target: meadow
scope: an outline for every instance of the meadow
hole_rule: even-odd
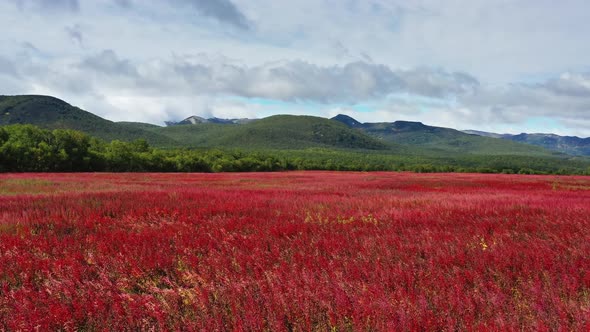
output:
[[[0,174],[0,331],[38,330],[89,331],[116,330],[269,331],[508,330],[590,330],[590,177],[492,174],[427,174],[384,172],[315,172],[184,174],[140,173],[54,173]]]

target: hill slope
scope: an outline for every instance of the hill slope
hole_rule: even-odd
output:
[[[518,142],[520,142],[535,145],[543,147],[547,149],[558,151],[568,154],[586,156],[590,156],[590,138],[581,138],[573,136],[561,136],[553,134],[524,134],[514,135],[503,138]]]
[[[246,148],[253,149],[287,149],[330,148],[353,150],[370,150],[413,155],[451,157],[465,154],[484,155],[510,155],[567,158],[568,156],[524,143],[531,143],[579,155],[588,153],[588,141],[577,138],[561,138],[554,136],[517,135],[510,137],[513,141],[469,134],[452,129],[428,126],[418,122],[398,121],[391,123],[361,123],[346,115],[339,115],[330,120],[318,117],[279,115],[253,121],[239,122],[213,118],[196,124],[161,127],[145,123],[127,122],[115,123],[73,106],[56,98],[45,96],[24,95],[20,96],[0,96],[0,125],[15,124],[31,124],[50,129],[75,129],[106,140],[118,139],[127,141],[144,138],[152,145],[160,147]],[[576,150],[562,148],[565,144],[577,139],[580,147]]]
[[[251,152],[254,159],[264,156],[263,162],[265,169],[316,169],[454,171],[489,171],[526,172],[581,173],[590,170],[590,161],[586,158],[550,152],[539,147],[509,141],[466,134],[452,129],[427,126],[418,122],[399,121],[392,123],[374,123],[364,124],[345,116],[338,116],[333,120],[310,116],[279,115],[239,124],[221,119],[210,119],[205,123],[164,127],[138,122],[112,122],[70,105],[56,98],[41,96],[20,96],[10,97],[0,96],[0,125],[15,124],[30,124],[49,129],[75,129],[106,140],[118,139],[127,140],[143,138],[156,147],[185,148],[237,148],[243,151],[212,152],[179,150],[157,151],[143,169],[154,169],[153,160],[164,162],[159,169],[186,170],[187,160],[194,160],[198,170],[201,162],[221,170],[227,169],[227,162]],[[222,154],[222,163],[216,166],[208,159],[216,157],[218,152]],[[228,169],[250,169],[243,165]],[[123,167],[114,169],[128,170],[133,168]],[[274,157],[278,164],[269,162]],[[169,159],[167,165],[161,158]]]
[[[153,132],[161,134],[194,147],[218,147],[268,149],[302,149],[314,147],[326,147],[348,149],[387,150],[393,146],[354,130],[344,125],[324,118],[309,116],[277,115],[243,124],[200,123],[188,125],[178,125],[152,129]]]
[[[0,96],[0,125],[19,124],[31,124],[48,129],[70,129],[79,130],[108,141],[116,139],[128,141],[143,138],[153,145],[163,147],[245,148],[260,149],[303,149],[313,147],[323,147],[351,149],[386,150],[391,146],[339,123],[322,118],[309,116],[274,116],[241,124],[221,121],[208,121],[201,123],[163,127],[137,122],[112,122],[73,106],[59,99],[47,96],[24,95],[22,96]]]
[[[590,138],[582,138],[575,136],[562,136],[554,134],[538,133],[523,133],[515,135],[509,134],[501,134],[472,130],[464,130],[463,132],[489,137],[496,137],[517,142],[529,144],[542,147],[546,149],[578,156],[590,156]]]
[[[183,120],[178,122],[172,121],[165,121],[166,126],[186,125],[189,124],[202,124],[206,123],[223,124],[243,124],[255,121],[257,121],[257,119],[240,118],[224,119],[214,117],[206,119],[199,116],[195,115],[188,117]]]
[[[129,125],[125,123],[115,123],[73,106],[59,99],[47,96],[27,95],[21,96],[0,96],[0,125],[19,124],[30,124],[49,129],[71,129],[83,131],[91,135],[108,141],[116,139],[127,141],[138,139],[145,139],[151,144],[161,146],[173,146],[179,144],[166,136],[158,134],[135,125]]]
[[[496,138],[479,136],[465,133],[454,129],[430,126],[424,124],[419,122],[401,121],[377,123],[361,123],[345,115],[339,115],[331,119],[345,124],[352,128],[355,128],[371,136],[382,140],[388,142],[441,151],[452,153],[465,153],[483,155],[510,155],[533,156],[547,156],[558,155],[558,153],[550,151],[540,147],[508,141]]]

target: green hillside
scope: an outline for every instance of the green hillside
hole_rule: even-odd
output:
[[[454,129],[429,126],[419,122],[399,121],[391,123],[366,123],[362,124],[349,117],[339,116],[333,119],[346,124],[382,141],[414,147],[424,148],[433,152],[437,151],[455,154],[498,155],[543,156],[565,156],[560,153],[550,151],[541,147],[496,138],[467,134]]]
[[[0,125],[21,124],[30,124],[49,129],[72,129],[82,131],[94,136],[108,141],[117,139],[127,141],[139,139],[145,139],[151,144],[161,146],[175,146],[179,143],[167,137],[147,130],[141,127],[124,123],[115,123],[73,106],[59,99],[47,96],[27,95],[20,96],[0,96]]]
[[[72,154],[55,142],[77,134],[55,132],[39,134],[36,129],[17,125],[30,124],[48,129],[75,129],[107,141],[91,144],[92,153],[85,158],[91,161],[97,156],[98,161],[87,165],[87,170],[170,170],[177,171],[206,170],[221,171],[299,169],[382,170],[510,172],[579,173],[587,172],[590,162],[587,158],[571,156],[516,142],[467,134],[451,129],[428,126],[418,122],[370,123],[363,124],[349,117],[339,115],[334,120],[311,116],[278,115],[242,124],[224,123],[204,123],[164,127],[138,122],[112,122],[70,105],[56,98],[43,96],[0,96],[0,143],[4,157],[20,166],[20,159],[38,155],[48,160],[43,169],[70,169],[64,156]],[[140,142],[131,143],[109,142],[113,140],[131,141],[143,138],[153,147],[166,149],[153,149]],[[27,170],[39,170],[36,159],[31,161]],[[19,170],[17,166],[11,167],[4,165],[5,169]],[[45,137],[35,146],[38,137]],[[28,145],[27,153],[20,151]]]
[[[128,128],[132,128],[150,131],[156,129],[160,128],[162,127],[157,125],[146,123],[139,122],[135,122],[119,121],[121,122],[116,122],[117,124],[122,125]]]
[[[253,122],[239,125],[233,124],[220,124],[206,123],[191,125],[182,125],[159,128],[151,128],[152,132],[161,134],[192,147],[240,148],[257,149],[304,149],[312,147],[326,147],[346,149],[386,150],[394,148],[394,145],[385,143],[352,129],[340,123],[323,118],[310,116],[275,115]]]

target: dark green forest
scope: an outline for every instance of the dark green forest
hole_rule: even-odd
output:
[[[9,125],[0,127],[0,171],[5,172],[188,172],[231,172],[301,170],[395,171],[434,172],[473,172],[496,173],[545,174],[590,174],[590,163],[584,159],[561,159],[546,156],[540,157],[505,155],[484,156],[480,155],[443,155],[433,156],[398,154],[380,150],[349,150],[318,147],[294,150],[276,149],[194,149],[184,148],[164,149],[151,147],[144,138],[128,142],[113,140],[108,142],[71,129],[44,129],[31,125]]]

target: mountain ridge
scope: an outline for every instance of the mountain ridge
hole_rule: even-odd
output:
[[[112,140],[116,139],[125,140],[145,139],[151,144],[170,146],[179,144],[173,140],[157,133],[133,126],[129,126],[125,123],[119,123],[107,120],[92,113],[71,105],[60,99],[51,96],[31,95],[20,95],[18,96],[0,96],[0,125],[21,124],[31,124],[47,129],[72,129],[82,131],[92,136],[106,140]]]
[[[391,146],[347,127],[341,123],[323,118],[310,116],[275,115],[241,124],[213,122],[207,122],[191,124],[167,126],[156,130],[178,141],[186,142],[192,146],[207,147],[267,148],[280,149],[295,149],[299,147],[326,147],[356,149],[381,150],[387,149]]]
[[[193,125],[206,123],[227,124],[245,124],[253,121],[257,121],[259,119],[239,118],[235,118],[227,119],[214,117],[208,118],[204,118],[196,115],[192,115],[178,122],[174,121],[165,121],[166,126],[171,126],[193,124]]]
[[[367,123],[361,123],[348,116],[338,115],[331,120],[340,121],[345,121],[342,123],[351,123],[350,119],[354,120],[354,128],[364,132],[370,136],[375,137],[387,142],[402,144],[409,146],[435,149],[455,153],[463,153],[493,155],[506,155],[515,154],[533,156],[542,155],[546,154],[548,150],[527,144],[468,134],[455,129],[440,127],[426,125],[420,122],[412,121],[403,121]]]
[[[340,114],[330,119],[311,116],[277,115],[259,119],[226,119],[191,116],[179,122],[168,122],[166,127],[138,122],[113,122],[71,105],[66,102],[51,96],[22,95],[20,96],[0,96],[0,125],[17,124],[31,124],[50,129],[75,129],[106,140],[127,140],[144,139],[154,146],[164,147],[215,148],[292,149],[319,148],[330,148],[360,150],[379,150],[400,153],[414,153],[442,155],[467,154],[488,155],[556,156],[562,158],[566,157],[556,152],[523,142],[517,142],[518,137],[510,140],[486,137],[466,133],[450,128],[436,127],[413,121],[362,123],[347,115]]]
[[[500,134],[489,132],[470,130],[465,130],[462,132],[470,133],[476,135],[490,137],[494,137],[507,140],[539,146],[550,150],[557,151],[572,155],[583,156],[590,156],[590,137],[586,138],[575,136],[564,136],[551,133],[531,133],[509,134]]]

